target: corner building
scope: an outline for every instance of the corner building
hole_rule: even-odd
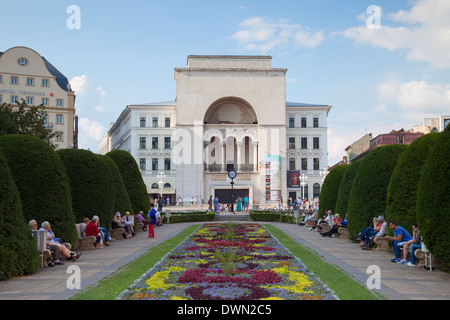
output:
[[[308,178],[304,196],[311,200],[314,196],[314,191],[320,191],[322,181],[320,170],[327,165],[327,117],[331,106],[286,102],[286,69],[271,68],[271,56],[188,56],[186,68],[175,68],[176,100],[171,103],[155,103],[128,107],[111,127],[99,146],[99,153],[105,153],[109,150],[121,149],[129,151],[139,164],[152,162],[151,171],[141,169],[150,194],[160,194],[155,190],[158,183],[157,175],[163,170],[167,176],[163,179],[171,180],[172,200],[182,197],[186,205],[192,197],[198,203],[202,197],[206,203],[210,196],[218,196],[221,203],[229,203],[231,199],[231,180],[226,173],[232,168],[237,171],[233,192],[234,197],[248,195],[252,204],[273,206],[277,204],[281,196],[285,202],[288,197],[302,197],[298,176],[304,172]],[[170,134],[170,147],[171,159],[170,170],[164,170],[168,161],[155,160],[164,158],[160,146],[146,155],[140,147],[148,147],[141,144],[138,149],[132,146],[151,138],[153,149],[155,140],[167,139],[158,124],[168,117],[175,122],[167,128],[166,136]],[[126,114],[132,113],[136,109],[134,124],[139,130],[123,128],[124,135],[116,134],[125,124]],[[151,116],[151,124],[143,131],[141,126],[144,113],[146,122]],[[125,141],[132,141],[129,146],[124,147]],[[162,192],[166,198],[166,191],[163,187]]]

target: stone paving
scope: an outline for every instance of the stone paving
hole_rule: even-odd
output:
[[[290,236],[297,242],[318,254],[326,261],[335,265],[364,285],[371,274],[367,273],[367,267],[374,265],[379,266],[381,271],[381,288],[377,291],[391,300],[450,300],[450,275],[437,269],[431,272],[423,269],[406,267],[389,261],[393,258],[393,253],[360,250],[359,245],[346,239],[332,238],[324,238],[314,231],[308,231],[308,227],[282,223],[270,223]],[[102,279],[109,276],[130,262],[146,253],[149,248],[157,245],[173,237],[193,223],[170,224],[155,228],[155,238],[148,238],[147,232],[140,232],[133,238],[126,240],[118,240],[111,242],[111,246],[96,250],[88,251],[83,251],[80,259],[74,263],[68,262],[65,265],[42,269],[35,274],[0,282],[0,300],[65,300],[77,294],[79,290],[67,288],[67,281],[71,274],[67,273],[68,266],[76,265],[80,268],[82,277],[81,282],[81,290],[93,285]],[[235,216],[228,214],[231,220],[237,220]]]

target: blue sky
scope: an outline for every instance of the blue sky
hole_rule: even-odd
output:
[[[287,68],[287,101],[332,105],[329,117],[329,165],[333,165],[345,155],[344,149],[367,132],[375,135],[402,128],[409,129],[422,122],[424,117],[436,117],[450,112],[450,1],[446,0],[386,0],[248,1],[145,1],[141,0],[113,1],[16,0],[2,2],[3,15],[0,21],[0,52],[15,46],[28,46],[45,57],[70,80],[77,94],[76,107],[80,122],[80,146],[96,152],[98,142],[112,122],[116,120],[126,105],[173,100],[175,96],[174,67],[185,67],[187,56],[193,54],[254,55],[272,55],[272,67]],[[80,29],[69,30],[65,21],[72,15],[66,11],[71,4],[80,7]],[[374,13],[366,11],[372,4],[381,8],[379,29],[368,28],[367,21]]]

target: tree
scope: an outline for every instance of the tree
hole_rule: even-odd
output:
[[[399,155],[408,147],[405,145],[396,144],[378,147],[371,151],[363,160],[359,166],[352,185],[349,198],[347,215],[349,233],[351,235],[359,233],[362,229],[371,225],[373,218],[385,214],[387,194],[387,190],[390,180],[391,175],[397,163]]]
[[[0,151],[0,270],[4,273],[0,279],[8,279],[12,277],[34,273],[39,269],[39,255],[33,238],[23,216],[21,200],[9,167],[2,153]]]
[[[52,227],[52,231],[65,242],[70,243],[74,249],[78,240],[78,236],[73,215],[69,182],[62,162],[53,149],[45,142],[35,137],[27,135],[14,134],[0,137],[0,150],[5,157],[10,168],[18,190],[20,195],[23,209],[23,214],[26,221],[35,220],[40,224],[45,221],[51,222]]]
[[[15,105],[3,103],[0,107],[0,136],[12,134],[22,134],[34,136],[46,142],[54,148],[58,146],[53,144],[52,140],[55,134],[52,130],[46,128],[45,123],[45,118],[46,114],[44,105],[34,106],[28,106],[23,98],[21,99],[21,103],[16,106]],[[15,107],[18,110],[14,110]]]
[[[416,210],[417,190],[421,175],[422,169],[428,156],[429,152],[434,145],[440,133],[429,133],[413,141],[401,155],[391,177],[387,193],[386,220],[394,220],[409,231],[413,223],[417,222]]]
[[[364,158],[356,161],[350,164],[343,176],[339,187],[338,196],[336,201],[335,212],[340,213],[343,217],[348,211],[348,202],[353,181],[359,166],[362,161],[364,161]]]
[[[422,170],[422,174],[419,182],[417,204],[417,216],[419,228],[427,249],[430,251],[440,260],[450,264],[450,182],[450,125],[439,136],[436,141],[434,146],[430,151]]]
[[[339,213],[345,217],[345,212],[339,212],[335,211],[336,207],[336,203],[340,186],[341,181],[346,171],[350,165],[346,164],[335,167],[332,169],[326,177],[323,184],[319,199],[319,216],[323,216],[326,210],[330,210],[334,213]]]
[[[150,200],[147,192],[147,188],[143,180],[142,175],[136,162],[134,158],[128,152],[121,150],[114,150],[105,155],[114,160],[117,165],[122,176],[123,181],[125,185],[131,202],[133,207],[134,212],[144,211],[145,212],[149,210],[150,204]]]
[[[68,177],[72,199],[72,205],[75,218],[77,222],[82,222],[83,218],[87,217],[91,219],[95,215],[99,216],[101,226],[109,229],[114,212],[114,183],[113,178],[108,167],[101,157],[87,150],[77,149],[64,149],[56,152],[59,156],[63,163]]]

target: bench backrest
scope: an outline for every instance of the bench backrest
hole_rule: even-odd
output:
[[[134,225],[134,215],[131,215],[130,213],[129,217],[129,221]],[[124,215],[122,218],[123,219],[125,217]],[[123,221],[125,220],[121,220]]]
[[[43,251],[47,249],[47,231],[43,230],[40,230],[36,231],[32,231],[38,251],[42,252]]]
[[[78,238],[84,238],[85,236],[85,227],[84,223],[79,223],[81,224],[76,224],[77,234],[78,232]]]

